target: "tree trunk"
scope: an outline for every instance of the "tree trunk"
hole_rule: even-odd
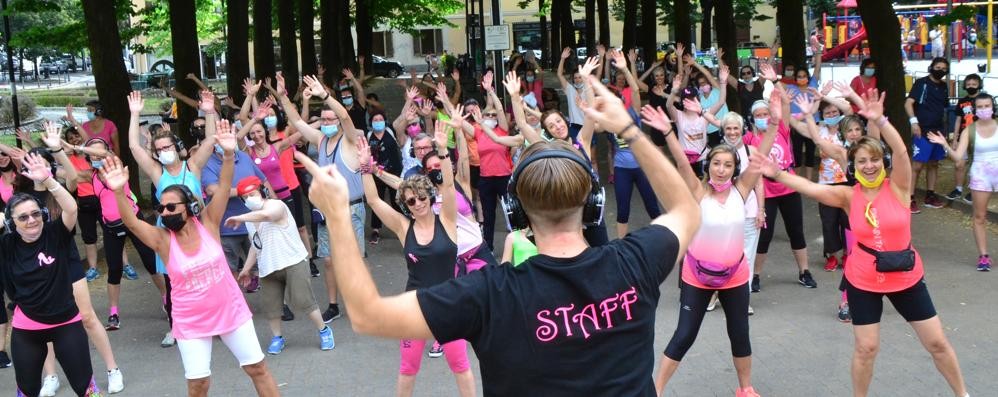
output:
[[[782,58],[784,66],[790,64],[795,65],[806,66],[805,46],[807,42],[807,36],[805,32],[803,21],[804,10],[802,0],[779,0],[777,10],[777,23],[779,27],[779,31],[780,43],[782,47]]]
[[[876,70],[877,88],[882,92],[886,92],[885,109],[884,115],[888,117],[895,128],[899,131],[907,146],[911,146],[911,134],[910,125],[906,121],[908,117],[904,110],[905,92],[904,70],[900,52],[900,26],[895,16],[895,12],[889,2],[865,1],[859,1],[858,11],[866,28],[867,32],[871,58],[877,66]]]
[[[299,37],[301,49],[301,71],[303,75],[312,75],[316,74],[317,61],[315,47],[315,40],[314,25],[315,15],[314,4],[312,0],[298,0],[299,29],[300,33]]]
[[[714,14],[714,21],[717,44],[718,48],[724,51],[723,61],[731,68],[731,72],[733,76],[738,76],[739,62],[737,52],[736,25],[735,27],[733,4],[729,1],[720,1],[715,5]],[[740,105],[739,98],[735,89],[721,81],[724,86],[728,87],[727,103],[730,109],[741,109]]]
[[[196,13],[195,0],[170,0],[169,5],[170,24],[174,70],[177,91],[191,98],[199,98],[198,89],[194,82],[183,77],[190,73],[200,77],[200,50],[196,33]],[[187,143],[193,143],[189,134],[189,126],[197,115],[197,110],[181,104],[178,108],[177,135]]]
[[[327,86],[333,86],[335,81],[337,72],[333,72],[340,66],[340,46],[338,32],[337,4],[339,0],[321,0],[320,4],[321,32],[321,57],[320,62],[326,70],[323,79]]]
[[[635,0],[625,1],[624,10],[624,16],[622,38],[622,46],[625,51],[635,47],[637,40],[636,34],[637,32],[636,26],[638,22],[637,19],[637,14],[638,2]]]
[[[642,0],[641,9],[641,21],[640,25],[642,34],[639,38],[639,43],[644,52],[643,57],[646,67],[650,67],[657,60],[657,7],[656,0]]]
[[[561,33],[560,35],[562,19],[561,14],[562,10],[561,3],[566,0],[551,0],[552,2],[550,9],[550,49],[549,54],[560,54],[563,47],[561,44]],[[550,56],[541,58],[551,58]]]
[[[570,47],[574,49],[576,47],[575,30],[574,21],[572,11],[572,0],[564,0],[562,3],[561,18],[562,16],[561,29],[561,41],[562,47]],[[548,58],[553,61],[555,56],[560,56],[560,51],[549,54]]]
[[[371,58],[373,35],[373,27],[371,24],[369,13],[370,0],[355,0],[356,16],[355,20],[357,35],[357,55],[365,55],[364,69],[368,74],[372,74],[372,56]]]
[[[585,18],[586,28],[584,38],[585,36],[585,43],[587,50],[587,56],[593,56],[596,52],[596,31],[597,27],[596,14],[596,6],[594,1],[590,0],[585,2]]]
[[[111,121],[121,130],[127,131],[130,115],[126,98],[131,89],[128,75],[121,55],[123,51],[114,7],[109,7],[101,0],[83,0],[82,5],[87,33],[91,62],[91,68],[94,76],[97,93],[104,108],[104,117]],[[138,187],[139,173],[130,150],[120,150],[121,158],[129,165],[131,185]],[[119,146],[123,149],[128,148],[128,134],[119,134]]]
[[[279,33],[282,73],[285,78],[287,92],[293,98],[298,89],[299,81],[298,53],[297,49],[296,24],[294,18],[294,7],[293,0],[279,0],[277,9],[278,15]]]
[[[699,44],[699,48],[706,50],[712,46],[713,42],[711,35],[713,31],[712,21],[712,16],[714,9],[714,0],[701,0],[700,3],[702,14],[701,31],[701,35]],[[719,1],[723,3],[727,1]]]
[[[540,17],[539,24],[540,22],[541,47],[545,53],[551,54],[558,50],[552,46],[551,37],[548,27],[548,20],[546,14],[543,13],[546,3],[549,3],[553,0],[539,0],[538,4]],[[550,67],[549,57],[542,57],[541,61],[545,67]]]
[[[275,63],[272,18],[272,5],[271,0],[254,0],[253,13],[253,18],[254,34],[253,41],[255,73],[257,79],[262,80],[268,77],[273,78],[275,74]]]
[[[676,35],[675,39],[676,43],[682,43],[688,52],[691,48],[690,45],[692,41],[692,35],[691,30],[692,26],[690,18],[691,11],[690,0],[674,0],[673,5],[673,14],[675,18],[675,27]]]
[[[609,46],[610,40],[610,22],[608,0],[597,0],[597,5],[599,25],[599,37],[598,41],[606,46]]]
[[[337,12],[338,22],[338,31],[340,44],[340,67],[334,70],[338,76],[341,68],[348,67],[355,68],[355,60],[356,56],[354,48],[354,43],[351,28],[350,0],[339,0]]]

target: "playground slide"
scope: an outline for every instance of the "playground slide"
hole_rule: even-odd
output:
[[[835,59],[843,58],[846,53],[859,45],[862,41],[866,39],[867,35],[865,28],[860,30],[857,34],[845,42],[823,52],[822,57],[822,62],[826,62]]]

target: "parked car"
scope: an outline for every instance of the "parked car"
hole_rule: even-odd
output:
[[[68,73],[68,66],[64,62],[56,60],[58,61],[45,62],[40,64],[39,73],[44,74],[59,74]]]
[[[400,75],[404,75],[406,71],[403,65],[399,62],[386,59],[376,55],[372,55],[372,74],[390,78],[394,78]]]

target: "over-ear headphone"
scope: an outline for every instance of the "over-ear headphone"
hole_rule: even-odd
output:
[[[867,139],[874,140],[879,143],[883,153],[884,153],[883,158],[884,169],[888,170],[892,168],[892,157],[890,152],[887,146],[881,140],[870,137],[865,136],[860,140]],[[853,178],[856,170],[853,157],[849,157],[847,165],[847,178]]]
[[[179,159],[180,154],[185,148],[183,141],[176,134],[171,132],[171,134],[167,136],[163,135],[158,137],[153,137],[152,142],[148,142],[152,146],[151,150],[158,158],[158,152],[155,143],[156,140],[169,137],[173,141],[173,145]]]
[[[96,100],[93,100],[86,103],[86,106],[89,106],[94,108],[94,115],[99,117],[103,117],[104,115],[104,111],[103,106],[101,102]]]
[[[576,154],[566,150],[556,149],[547,149],[533,153],[520,161],[510,178],[507,189],[507,194],[500,199],[507,223],[512,230],[526,229],[529,225],[529,220],[516,193],[516,186],[520,173],[531,164],[542,159],[557,158],[570,160],[582,167],[591,176],[591,190],[587,195],[583,206],[582,221],[585,226],[595,226],[601,223],[603,217],[605,202],[605,193],[596,176],[592,171],[590,163]]]
[[[38,206],[42,214],[42,222],[45,223],[49,221],[49,210],[39,199],[32,195],[24,193],[18,193],[13,195],[7,204],[4,211],[5,217],[4,223],[6,232],[14,232],[16,227],[13,217],[13,208],[18,205],[29,200],[34,201]]]
[[[201,203],[189,187],[182,184],[175,184],[165,188],[168,189],[178,190],[184,195],[186,209],[189,216],[199,216],[202,210]]]
[[[735,148],[727,144],[722,143],[722,144],[716,146],[709,151],[705,161],[701,163],[702,171],[703,175],[709,177],[709,167],[713,157],[722,152],[734,154],[734,171],[732,175],[732,180],[740,175],[740,157]],[[748,145],[744,145],[746,148],[746,152],[748,149]]]
[[[88,147],[94,143],[99,142],[103,144],[106,151],[110,150],[110,147],[107,142],[103,139],[98,137],[94,137],[86,141],[83,146]],[[92,161],[89,153],[84,152],[84,157],[87,162]]]
[[[404,189],[400,189],[396,190],[396,201],[402,214],[409,218],[413,217],[404,199]],[[438,193],[436,186],[430,181],[427,182],[431,186],[428,192],[429,198],[428,196],[429,202],[431,206],[435,204],[436,197]],[[428,179],[428,177],[421,175],[416,175],[409,178],[415,178],[422,177]]]

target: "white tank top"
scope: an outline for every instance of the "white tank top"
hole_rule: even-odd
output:
[[[689,245],[689,253],[698,260],[716,263],[735,263],[743,256],[744,236],[745,203],[736,188],[732,186],[728,191],[728,195],[723,205],[715,199],[712,194],[707,194],[700,200],[701,214],[701,226]]]
[[[267,200],[267,202],[277,202],[283,207],[285,214],[285,226],[272,222],[247,222],[246,225],[251,242],[257,250],[257,263],[259,271],[259,277],[264,277],[275,271],[281,270],[305,260],[308,254],[300,237],[292,214],[285,203],[280,200]]]
[[[974,145],[974,160],[994,160],[998,159],[998,130],[993,133],[991,137],[985,138],[981,135],[979,130],[977,130]]]

